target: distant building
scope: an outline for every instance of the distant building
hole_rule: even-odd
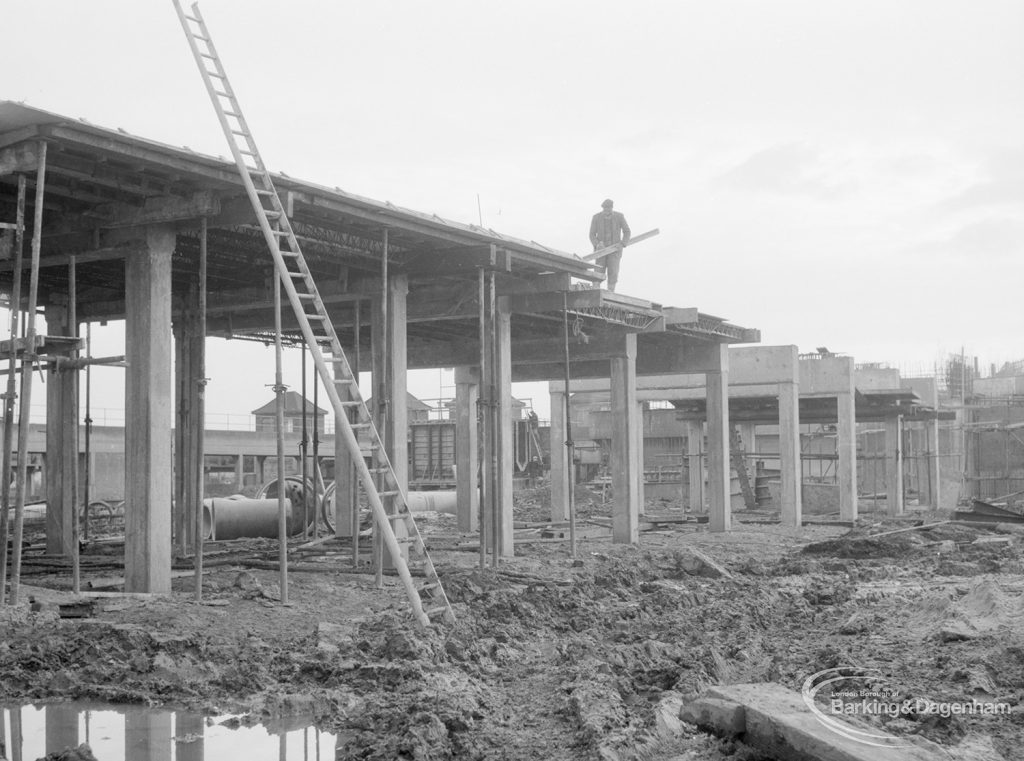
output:
[[[298,392],[289,391],[284,394],[284,433],[301,433],[303,416],[303,397]],[[255,418],[255,428],[257,432],[276,432],[277,402],[275,398],[265,405],[251,412]],[[314,406],[309,400],[305,400],[306,420],[307,429],[311,435],[314,429],[322,434],[324,430],[326,410]]]

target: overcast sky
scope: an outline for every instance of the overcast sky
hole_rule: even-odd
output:
[[[463,222],[477,222],[477,195],[486,227],[571,252],[586,253],[589,219],[604,197],[612,197],[636,233],[658,227],[662,235],[626,251],[618,291],[667,305],[692,307],[762,331],[763,343],[827,348],[867,361],[921,369],[962,346],[987,366],[1024,357],[1024,3],[1014,0],[810,0],[683,2],[448,1],[350,2],[203,0],[203,12],[265,158],[273,170]],[[169,0],[36,0],[4,4],[5,40],[0,49],[0,96],[214,155],[228,152]],[[269,399],[273,354],[249,346],[257,373],[210,359],[209,411],[245,413]],[[419,396],[439,395],[437,372],[410,384]],[[97,375],[113,388],[121,382],[109,369]]]

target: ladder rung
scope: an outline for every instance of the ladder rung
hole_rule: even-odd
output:
[[[218,78],[226,81],[227,79],[226,75],[220,73],[207,70],[206,73],[209,76]]]
[[[354,407],[362,405],[363,403],[362,401],[355,400],[351,401],[341,401],[341,406],[346,407]]]
[[[193,33],[192,35],[194,39],[199,40],[206,42],[211,42],[210,38],[201,36],[201,35]]]
[[[241,130],[232,130],[232,134],[238,135],[241,136],[250,137],[249,133],[245,131]]]
[[[450,610],[449,606],[435,607],[437,608],[428,609],[424,611],[426,616],[430,618],[440,613],[445,615],[449,614]]]
[[[372,427],[372,423],[363,423],[349,423],[350,427],[354,430],[364,430]]]
[[[196,23],[202,23],[200,19],[189,15],[185,14],[185,18]]]
[[[229,111],[224,111],[225,116],[230,116],[238,118],[239,118],[243,115],[241,113]]]
[[[401,492],[396,490],[392,491],[382,491],[378,492],[378,496],[383,498],[384,497],[398,496]]]
[[[434,582],[430,582],[419,587],[418,591],[422,593],[422,592],[429,591],[435,589],[441,588],[441,583],[436,581]]]

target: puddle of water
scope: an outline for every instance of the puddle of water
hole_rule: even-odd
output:
[[[231,727],[222,723],[231,717],[209,717],[191,712],[105,704],[64,703],[0,707],[0,761],[35,761],[49,754],[88,743],[97,761],[212,761],[239,759],[247,761],[328,761],[336,757],[337,737],[297,721],[273,726]]]

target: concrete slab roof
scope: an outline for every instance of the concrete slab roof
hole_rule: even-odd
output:
[[[575,255],[469,224],[462,224],[278,173],[272,176],[343,345],[357,340],[369,349],[371,302],[381,294],[381,269],[386,249],[389,273],[408,278],[409,367],[441,367],[478,362],[478,278],[481,272],[495,273],[498,296],[513,315],[513,367],[517,381],[560,377],[563,305],[567,303],[574,330],[572,351],[573,377],[606,377],[608,356],[621,351],[623,335],[638,333],[638,362],[669,371],[679,365],[664,360],[684,354],[700,359],[702,346],[759,341],[759,333],[693,308],[670,307],[594,287],[603,280],[603,270]],[[176,234],[172,271],[173,311],[179,315],[197,281],[201,221],[207,224],[208,271],[207,334],[268,341],[273,330],[273,263],[233,162],[11,101],[0,101],[0,221],[14,221],[19,174],[27,179],[27,226],[33,219],[35,174],[45,142],[45,189],[39,303],[44,306],[66,302],[71,260],[76,264],[78,319],[93,321],[120,319],[125,315],[124,261],[144,246],[140,236],[147,225],[171,226]],[[13,262],[0,260],[0,290],[10,289]],[[285,337],[298,335],[293,316],[284,316]]]

